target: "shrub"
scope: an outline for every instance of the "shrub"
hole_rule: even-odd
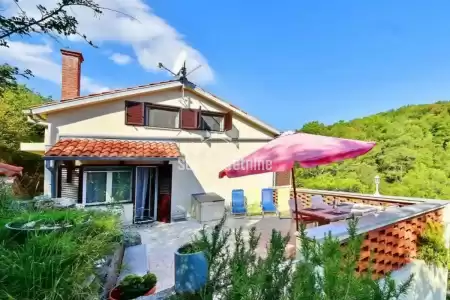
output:
[[[138,297],[142,296],[156,286],[157,280],[156,275],[152,273],[149,273],[143,276],[140,276],[132,274],[125,277],[121,282],[118,287],[120,294],[120,300],[127,300],[134,299]]]
[[[424,232],[419,236],[418,243],[418,258],[423,259],[426,263],[438,266],[439,267],[446,267],[449,263],[449,252],[446,246],[445,238],[444,233],[444,227],[440,222],[429,221],[426,225]]]
[[[244,239],[242,227],[232,232],[224,227],[225,216],[210,234],[204,228],[195,242],[202,242],[209,264],[209,278],[205,288],[195,294],[180,294],[172,296],[171,300],[210,300],[214,299],[231,300],[324,300],[332,299],[347,300],[390,300],[397,299],[406,294],[413,280],[412,276],[405,282],[397,286],[395,282],[389,275],[380,281],[372,279],[370,273],[360,275],[356,274],[355,269],[359,256],[362,239],[356,233],[357,220],[351,220],[348,227],[349,237],[345,247],[341,247],[341,242],[331,236],[327,236],[323,243],[307,238],[305,227],[302,227],[300,234],[302,259],[298,261],[284,259],[284,250],[289,238],[276,231],[272,232],[267,254],[265,258],[260,257],[256,251],[260,237],[256,232],[256,228],[250,228],[248,240]],[[232,238],[235,246],[230,247],[228,242]]]
[[[43,215],[57,219],[65,219],[69,218],[73,221],[89,216],[92,221],[82,226],[77,226],[62,232],[53,232],[45,234],[28,234],[25,239],[18,239],[2,226],[0,232],[0,299],[32,300],[36,299],[51,300],[82,300],[98,299],[100,284],[97,280],[89,284],[87,280],[90,276],[95,274],[96,262],[112,253],[121,236],[121,229],[118,216],[105,212],[75,210],[65,211],[47,210],[43,212],[11,211],[7,209],[0,209],[0,215],[7,216],[5,223],[15,220],[27,220],[37,218]]]

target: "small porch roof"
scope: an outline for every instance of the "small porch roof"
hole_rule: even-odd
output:
[[[144,141],[123,140],[111,139],[61,139],[47,151],[44,156],[44,160],[175,160],[181,156],[178,146],[172,142]]]

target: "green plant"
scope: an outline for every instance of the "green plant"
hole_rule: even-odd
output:
[[[53,300],[59,300],[63,299],[72,300],[98,299],[100,283],[97,279],[90,284],[86,284],[86,279],[95,274],[97,262],[111,254],[122,236],[119,217],[108,212],[99,212],[74,211],[46,210],[45,212],[11,211],[0,210],[0,215],[9,216],[1,221],[6,223],[19,219],[26,220],[38,218],[44,214],[55,219],[69,218],[77,223],[77,217],[90,216],[92,221],[83,226],[77,226],[68,231],[60,232],[53,232],[45,235],[29,234],[23,239],[18,240],[9,234],[5,227],[0,227],[0,299],[30,300],[34,299]]]
[[[38,229],[42,227],[59,227],[74,226],[84,224],[90,219],[90,214],[86,211],[74,209],[68,209],[66,210],[47,210],[32,212],[23,215],[12,221],[10,225],[16,228],[21,228],[26,224],[33,228]]]
[[[445,232],[444,227],[441,223],[432,221],[426,223],[426,227],[422,234],[419,236],[418,243],[418,258],[424,260],[427,264],[431,264],[440,267],[446,267],[449,263],[449,251],[446,246],[445,238],[444,233]]]
[[[257,233],[255,227],[250,229],[248,238],[244,239],[242,228],[232,232],[224,227],[225,221],[225,216],[218,225],[210,232],[204,229],[196,240],[200,240],[205,246],[205,250],[210,266],[209,278],[205,288],[194,294],[180,294],[172,296],[171,300],[209,300],[216,298],[226,300],[374,300],[392,300],[397,299],[406,294],[413,279],[412,275],[408,280],[399,285],[388,275],[381,281],[372,279],[370,270],[367,274],[357,275],[355,269],[359,256],[362,240],[356,233],[357,220],[350,220],[348,229],[349,237],[344,248],[339,240],[329,235],[320,243],[307,237],[304,225],[300,233],[302,259],[296,262],[284,258],[284,250],[289,238],[276,231],[272,232],[266,258],[260,257],[257,252],[257,248],[260,237]],[[234,245],[229,247],[231,240]]]
[[[134,299],[138,297],[142,296],[156,286],[157,278],[155,274],[151,273],[147,273],[146,275],[140,276],[132,274],[125,277],[120,283],[118,287],[120,294],[120,300],[125,300]]]
[[[413,278],[413,274],[404,282],[397,286],[396,282],[388,275],[381,281],[372,279],[372,270],[370,266],[368,272],[359,275],[355,273],[356,264],[359,261],[362,238],[356,234],[357,223],[357,219],[353,219],[348,221],[348,232],[349,236],[344,247],[341,246],[341,242],[329,234],[322,243],[309,239],[306,235],[305,225],[301,227],[300,235],[302,260],[296,264],[296,268],[293,277],[292,283],[289,288],[288,299],[346,299],[389,300],[398,299],[407,293],[411,285]]]
[[[205,248],[202,242],[198,241],[193,241],[191,242],[186,244],[179,248],[178,251],[181,254],[191,254],[199,252],[204,250]]]

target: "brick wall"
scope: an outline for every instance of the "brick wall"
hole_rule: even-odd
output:
[[[421,215],[381,228],[365,233],[363,243],[361,249],[361,254],[356,271],[359,272],[367,272],[369,268],[370,260],[372,260],[372,278],[378,278],[383,277],[388,273],[399,269],[408,263],[417,256],[417,244],[418,238],[424,230],[428,221],[442,222],[443,212],[443,208],[438,210]]]
[[[83,55],[79,52],[67,50],[61,50],[62,56],[62,73],[61,100],[64,100],[79,97],[80,95],[80,88],[81,68],[81,64],[83,61]]]

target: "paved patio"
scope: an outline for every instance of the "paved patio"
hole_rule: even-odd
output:
[[[157,291],[163,291],[174,287],[174,252],[181,246],[190,241],[195,234],[204,226],[194,220],[188,220],[167,224],[163,224],[159,223],[149,226],[136,227],[135,230],[139,232],[142,239],[142,244],[149,244],[149,251],[148,255],[149,259],[150,269],[158,278]],[[280,230],[283,234],[291,233],[291,239],[290,243],[295,243],[295,239],[293,235],[295,224],[291,224],[291,219],[279,219],[278,217],[266,216],[265,218],[259,217],[237,217],[239,218],[229,217],[225,227],[232,229],[243,227],[244,236],[248,237],[248,231],[252,226],[256,226],[257,232],[261,234],[260,242],[256,252],[263,256],[266,254],[266,245],[270,238],[272,229]],[[206,224],[207,227],[215,224]]]

